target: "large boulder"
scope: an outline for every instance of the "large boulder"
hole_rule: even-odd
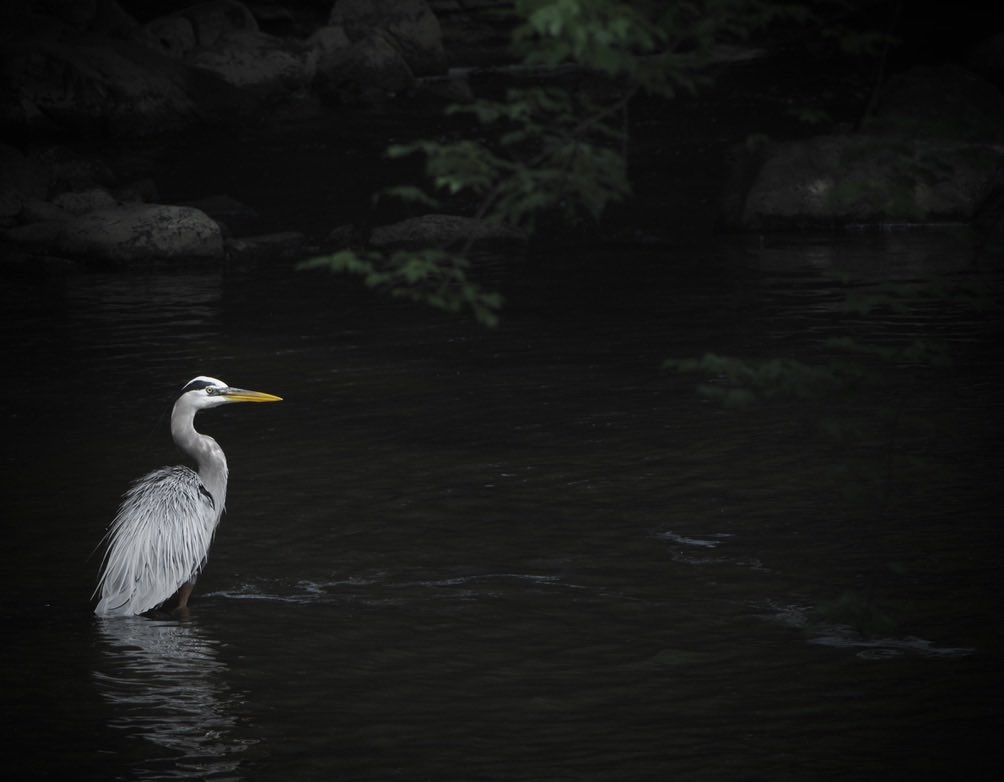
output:
[[[101,187],[93,187],[83,190],[65,191],[53,197],[51,201],[53,206],[69,214],[79,216],[98,209],[117,205],[116,200],[109,191]]]
[[[343,27],[350,41],[368,39],[377,31],[399,53],[415,75],[442,74],[446,69],[446,58],[439,21],[425,0],[335,0],[328,24]]]
[[[285,96],[303,86],[306,80],[304,59],[279,39],[261,32],[229,33],[215,40],[213,47],[192,51],[185,60],[193,66],[213,72],[234,87],[254,91],[263,97],[280,97]]]
[[[189,94],[191,81],[184,67],[142,45],[128,41],[86,36],[67,40],[33,40],[11,43],[4,47],[0,72],[0,114],[8,129],[31,135],[37,132],[64,131],[117,135],[140,135],[185,127],[193,123],[200,114],[197,104]]]
[[[22,210],[25,203],[45,198],[49,185],[49,177],[45,166],[36,159],[23,155],[19,150],[4,144],[0,144],[0,225],[12,223]]]
[[[246,5],[236,0],[211,0],[147,22],[145,31],[148,42],[164,54],[183,61],[187,64],[213,73],[234,87],[253,92],[256,98],[272,98],[286,95],[302,87],[306,81],[304,57],[299,47],[260,31],[256,18]]]
[[[351,42],[346,47],[315,51],[309,60],[312,73],[312,88],[324,100],[335,102],[352,101],[356,99],[371,100],[409,88],[415,84],[415,78],[410,68],[400,53],[379,30],[368,36]]]
[[[144,28],[146,39],[151,46],[158,49],[164,54],[170,57],[179,59],[184,57],[198,46],[195,28],[190,19],[180,14],[175,14],[151,20]]]
[[[731,228],[762,230],[840,226],[850,224],[924,223],[946,221],[970,221],[992,190],[1000,171],[1004,170],[1004,150],[998,146],[954,141],[917,140],[871,135],[837,135],[792,142],[770,144],[758,152],[756,163],[751,164],[747,153],[736,168],[753,172],[744,186],[737,175],[727,197],[729,214],[725,217]]]
[[[165,260],[192,261],[220,259],[223,255],[223,238],[219,226],[203,212],[189,207],[148,204],[129,204],[98,209],[65,222],[55,248],[64,255],[117,264]]]
[[[205,48],[214,46],[222,37],[235,33],[258,33],[259,28],[255,17],[245,5],[237,0],[208,0],[210,1],[188,6],[174,15],[187,19],[191,24],[197,46]]]
[[[858,134],[822,136],[813,139],[736,149],[723,200],[724,218],[730,228],[761,230],[832,227],[849,224],[918,224],[947,221],[972,222],[986,200],[1000,188],[1000,176],[1004,166],[1004,96],[992,83],[958,66],[917,67],[891,78],[880,93],[874,109]]]
[[[308,82],[312,82],[321,70],[323,79],[323,70],[328,67],[328,61],[339,57],[351,44],[345,31],[340,25],[325,25],[312,32],[305,42],[306,51],[304,56],[306,77]]]
[[[206,2],[191,5],[176,12],[152,19],[145,25],[144,30],[148,42],[172,57],[183,58],[198,49],[210,49],[218,46],[227,38],[234,35],[255,34],[260,32],[256,17],[245,4],[236,0],[210,0]]]

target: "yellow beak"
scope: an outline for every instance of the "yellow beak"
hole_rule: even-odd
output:
[[[220,393],[230,402],[273,402],[282,401],[281,397],[267,393],[230,387]]]

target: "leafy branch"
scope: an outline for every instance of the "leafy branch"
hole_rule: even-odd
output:
[[[487,327],[494,327],[498,321],[497,312],[502,302],[499,293],[485,291],[467,277],[469,262],[464,256],[436,248],[424,248],[417,250],[399,250],[390,253],[346,250],[304,261],[299,266],[303,269],[328,269],[334,272],[361,276],[368,287],[389,292],[392,296],[425,304],[447,312],[457,312],[464,308],[469,308],[478,322]]]
[[[381,197],[394,197],[417,209],[442,211],[458,201],[474,202],[469,214],[478,221],[521,228],[531,234],[543,218],[571,223],[600,220],[607,207],[631,195],[628,173],[628,106],[639,93],[671,98],[681,91],[693,92],[706,82],[715,47],[723,40],[738,40],[777,18],[797,19],[805,14],[799,4],[771,0],[693,0],[671,3],[647,0],[515,0],[515,10],[520,20],[512,36],[512,48],[524,67],[545,75],[573,71],[577,87],[564,89],[554,78],[547,86],[511,88],[503,100],[482,99],[446,108],[450,116],[469,115],[474,129],[491,131],[488,142],[469,137],[444,142],[425,139],[391,146],[386,153],[392,160],[419,154],[424,160],[425,184],[402,184],[382,190]],[[361,276],[367,285],[450,311],[470,309],[481,323],[495,323],[503,297],[483,291],[472,278],[471,256],[476,236],[452,243],[418,250],[347,250],[307,261],[298,268],[321,268]]]
[[[952,366],[951,344],[944,338],[924,332],[896,340],[863,339],[847,334],[826,339],[821,347],[832,356],[823,362],[809,363],[789,358],[747,359],[708,353],[699,358],[666,359],[664,369],[705,377],[697,386],[697,393],[732,409],[776,401],[794,401],[806,403],[803,409],[828,441],[848,446],[874,443],[873,426],[864,426],[860,408],[855,414],[841,413],[838,403],[850,399],[855,392],[868,388],[894,392],[891,406],[871,407],[871,413],[877,415],[885,452],[884,486],[888,493],[903,427],[911,421],[905,414],[907,398],[915,386],[917,370],[941,371]],[[844,314],[855,318],[884,313],[916,319],[919,308],[929,307],[985,310],[994,303],[985,288],[941,279],[903,283],[891,283],[862,290],[849,288],[842,306]]]

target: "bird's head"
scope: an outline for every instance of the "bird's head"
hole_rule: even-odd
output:
[[[232,387],[221,380],[206,376],[198,376],[187,383],[182,390],[178,402],[184,401],[186,405],[197,411],[236,402],[272,402],[281,401],[281,397],[267,393]]]

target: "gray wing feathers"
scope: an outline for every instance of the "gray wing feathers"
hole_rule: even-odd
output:
[[[118,512],[107,533],[108,547],[104,561],[104,569],[96,591],[102,595],[94,612],[100,615],[137,615],[156,607],[169,598],[187,581],[193,578],[204,565],[222,509],[202,484],[197,474],[187,467],[177,466],[158,469],[136,481],[125,495]]]

